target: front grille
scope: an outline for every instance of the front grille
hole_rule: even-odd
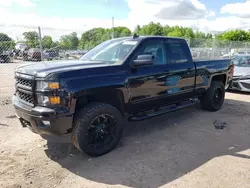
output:
[[[26,103],[31,106],[34,106],[33,90],[34,84],[33,86],[34,81],[33,76],[24,74],[17,73],[15,74],[16,82],[16,95],[19,100],[25,103]]]
[[[19,99],[25,102],[33,105],[34,103],[33,97],[32,94],[28,94],[20,91],[16,91],[16,94]]]
[[[32,85],[32,81],[31,80],[27,80],[22,78],[16,78],[16,82],[19,86],[20,85],[27,87],[30,87],[31,89]]]

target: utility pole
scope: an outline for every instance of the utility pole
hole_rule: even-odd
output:
[[[39,37],[40,51],[41,57],[41,61],[43,61],[43,55],[42,42],[41,32],[41,28],[39,26],[38,29]]]
[[[115,35],[114,34],[114,17],[112,17],[112,37],[111,35],[112,39],[113,39]]]

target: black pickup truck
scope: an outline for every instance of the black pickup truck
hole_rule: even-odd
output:
[[[23,127],[29,127],[32,131],[41,135],[69,135],[73,144],[81,151],[93,156],[103,155],[116,147],[122,135],[124,124],[124,118],[134,121],[142,120],[193,105],[195,99],[200,99],[202,108],[209,111],[216,111],[221,108],[224,101],[226,84],[232,79],[234,68],[231,60],[193,61],[188,45],[184,39],[178,38],[151,36],[136,36],[105,41],[88,52],[78,60],[70,61],[63,61],[22,65],[15,69],[16,90],[12,100],[18,117]]]

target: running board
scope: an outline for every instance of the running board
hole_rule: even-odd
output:
[[[186,101],[185,101],[174,104],[161,107],[155,109],[150,111],[147,111],[139,113],[133,115],[128,118],[129,121],[139,121],[151,118],[157,116],[165,114],[171,112],[186,108],[194,105],[195,101],[191,99]]]

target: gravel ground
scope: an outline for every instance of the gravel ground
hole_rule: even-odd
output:
[[[79,152],[70,144],[54,140],[46,141],[26,128],[22,128],[15,116],[10,100],[13,89],[13,70],[16,65],[11,64],[4,68],[0,67],[1,88],[0,99],[0,187],[6,188],[41,187],[74,187],[78,188],[89,187],[153,187],[168,187],[229,188],[250,188],[250,127],[249,123],[250,105],[250,95],[242,93],[227,93],[225,104],[219,112],[212,113],[201,110],[199,104],[183,110],[136,123],[127,122],[123,139],[117,148],[108,154],[97,158],[91,158]],[[213,124],[214,120],[225,122],[227,126],[223,129],[215,129]]]

